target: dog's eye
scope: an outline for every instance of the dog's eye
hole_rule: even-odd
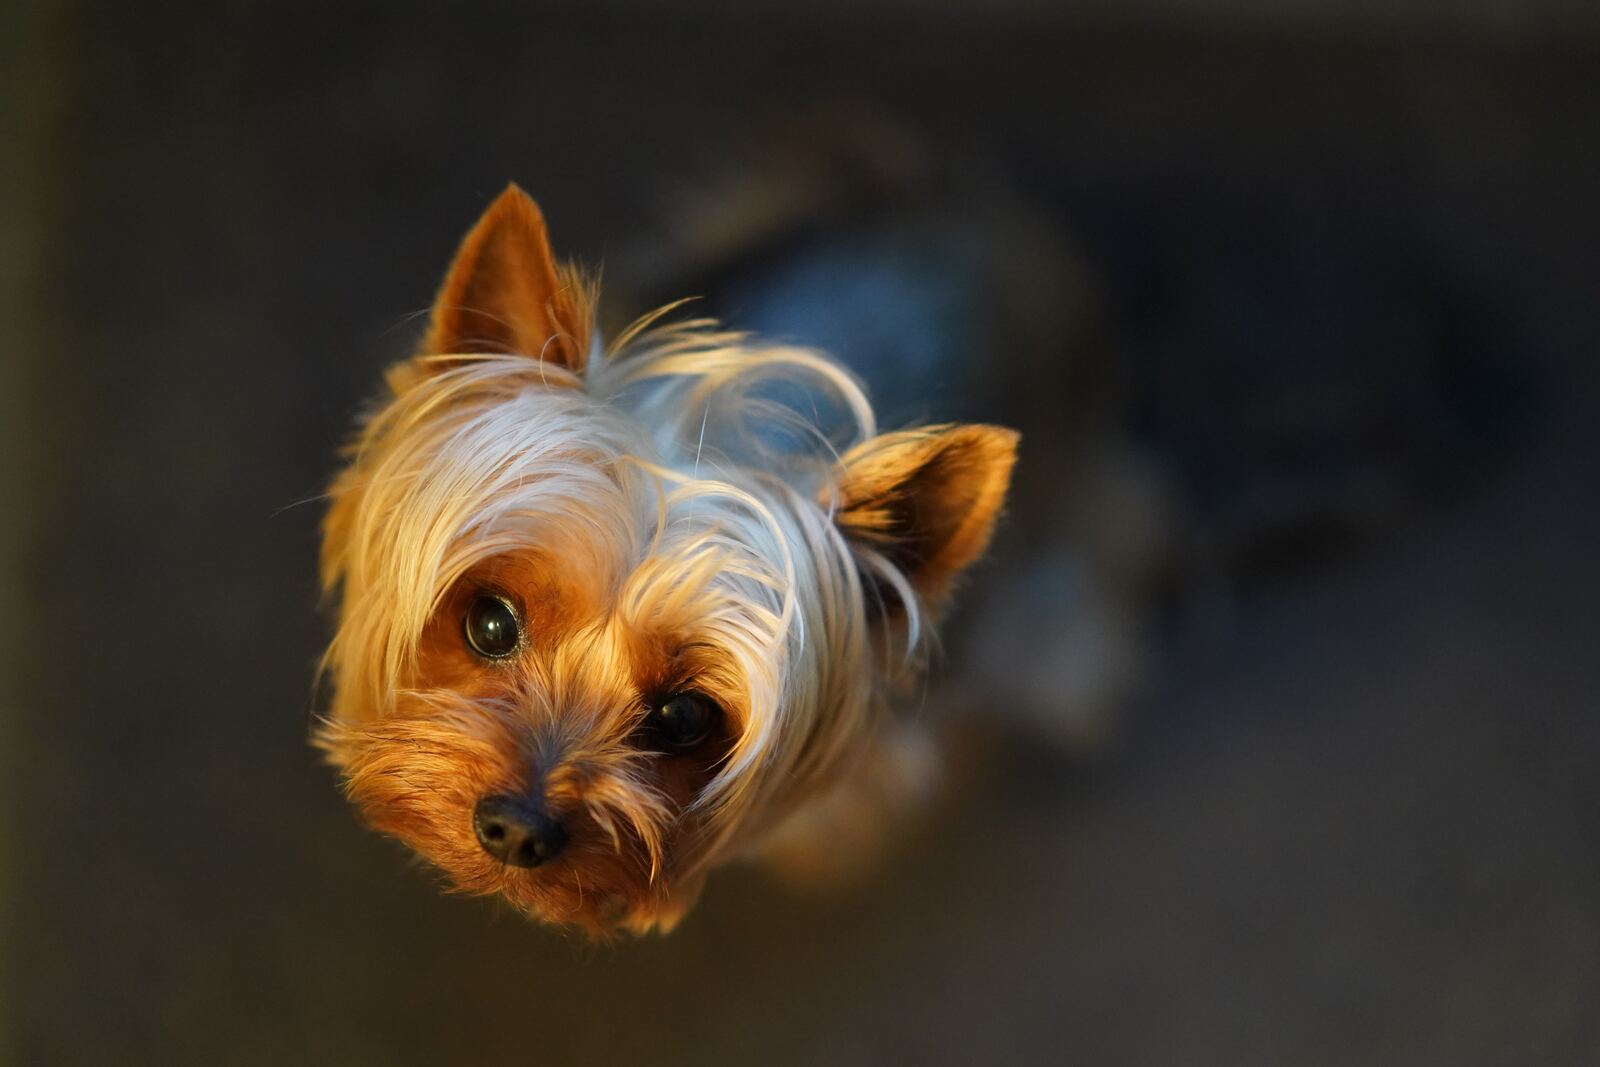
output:
[[[464,637],[470,649],[482,657],[493,659],[505,658],[517,650],[519,643],[519,631],[516,613],[509,603],[500,597],[484,595],[475,599],[466,612],[463,623]]]
[[[682,750],[691,748],[704,740],[711,732],[721,715],[721,708],[708,697],[696,691],[685,691],[673,695],[652,710],[649,721],[654,733],[668,748]]]

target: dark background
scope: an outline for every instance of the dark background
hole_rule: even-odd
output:
[[[1355,5],[1106,4],[1075,12],[1041,4],[723,4],[688,5],[17,5],[0,18],[4,80],[3,416],[4,650],[1,1058],[6,1062],[615,1062],[1580,1063],[1600,1058],[1600,665],[1595,661],[1596,391],[1600,25],[1582,4]],[[1023,751],[938,809],[868,885],[828,896],[797,895],[752,870],[727,870],[674,936],[593,949],[480,902],[447,897],[395,847],[360,829],[307,746],[313,666],[327,632],[313,573],[320,493],[352,411],[417,334],[414,321],[464,226],[510,178],[536,193],[567,252],[602,262],[650,216],[653,184],[801,108],[842,101],[890,110],[933,140],[992,154],[1079,234],[1127,360],[1185,360],[1208,322],[1293,379],[1293,342],[1411,307],[1436,328],[1418,344],[1489,351],[1491,403],[1388,521],[1230,589],[1205,625],[1158,625],[1141,698],[1112,746],[1066,758]],[[1182,417],[1182,393],[1149,438],[1182,460],[1208,432]]]

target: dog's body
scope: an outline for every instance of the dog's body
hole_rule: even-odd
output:
[[[860,818],[841,798],[882,794],[904,760],[894,756],[892,696],[917,671],[932,624],[956,577],[985,550],[1008,484],[1017,438],[994,426],[949,426],[877,435],[866,398],[850,376],[815,351],[756,345],[704,322],[652,329],[651,316],[601,354],[592,340],[592,293],[578,275],[554,263],[537,207],[514,186],[498,199],[464,242],[442,288],[422,352],[390,371],[388,398],[366,423],[334,488],[323,556],[324,583],[340,597],[339,629],[326,657],[336,695],[321,737],[368,822],[410,845],[464,891],[498,893],[529,914],[593,931],[667,929],[691,906],[710,867],[777,839],[828,834],[828,812]]]

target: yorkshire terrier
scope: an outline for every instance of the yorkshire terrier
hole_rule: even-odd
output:
[[[536,918],[597,933],[672,929],[694,903],[711,868],[742,854],[837,846],[916,773],[893,703],[922,672],[936,622],[960,574],[986,550],[1009,485],[1018,435],[993,425],[941,425],[878,434],[863,388],[839,364],[813,350],[758,343],[703,319],[664,324],[670,307],[644,317],[603,348],[592,323],[596,289],[579,271],[555,261],[538,207],[512,185],[466,236],[443,282],[420,353],[388,371],[386,395],[364,421],[332,488],[322,556],[323,585],[338,602],[337,630],[325,657],[333,704],[318,737],[367,823],[407,844],[464,892],[498,895]]]

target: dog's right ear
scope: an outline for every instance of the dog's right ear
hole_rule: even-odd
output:
[[[424,342],[420,364],[444,368],[453,364],[443,357],[460,354],[521,354],[581,374],[588,354],[593,304],[588,286],[575,270],[558,263],[552,253],[543,216],[535,201],[513,183],[499,195],[463,240],[433,306],[430,328]]]
[[[895,566],[926,605],[937,612],[957,576],[980,557],[988,546],[1007,493],[1018,444],[1018,434],[1002,427],[970,424],[939,426],[884,434],[856,446],[842,457],[837,480],[824,504],[831,506],[838,529],[859,550],[869,550]]]

